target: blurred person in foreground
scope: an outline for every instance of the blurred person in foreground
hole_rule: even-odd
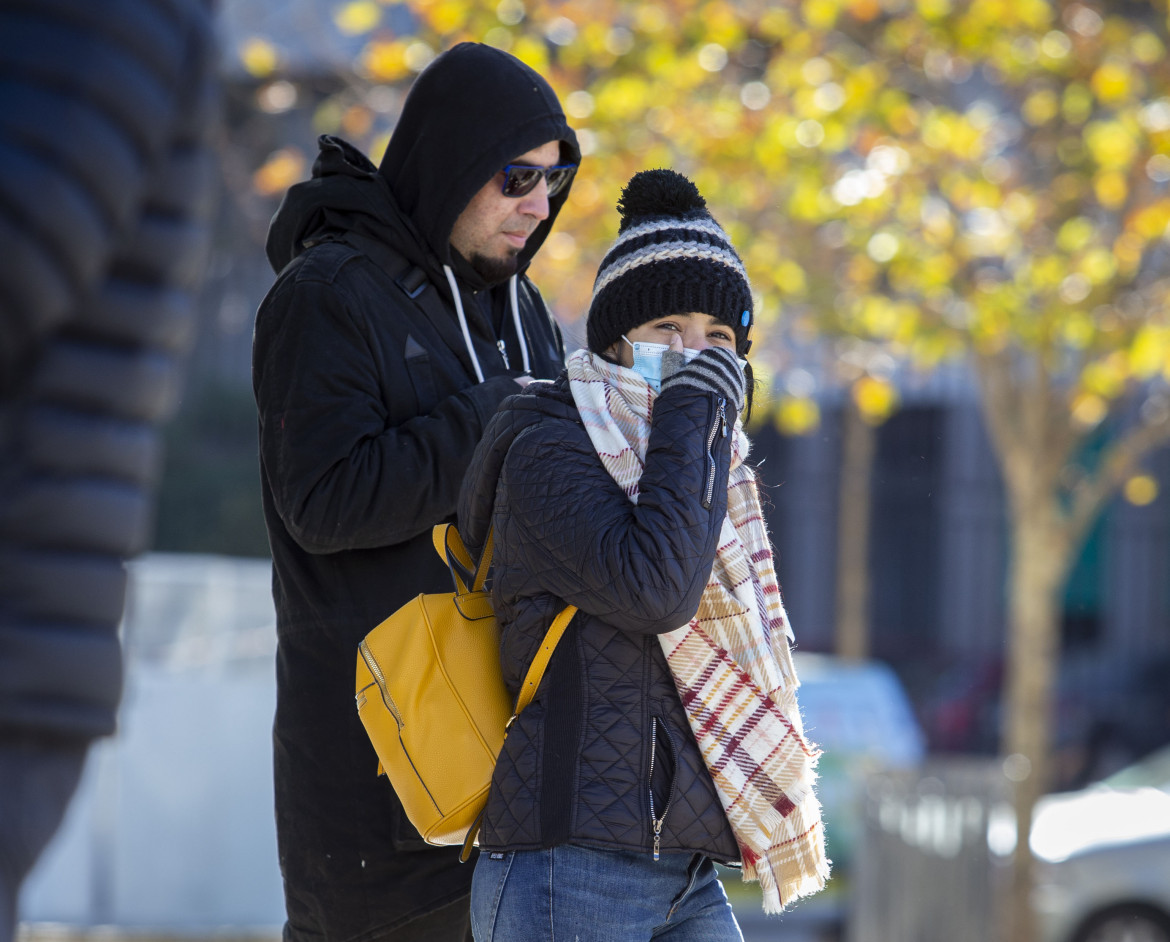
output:
[[[5,80],[0,102],[0,414],[0,942],[10,942],[15,932],[19,888],[63,818],[93,739],[113,733],[123,680],[118,629],[127,584],[123,560],[143,550],[150,536],[163,421],[176,402],[179,368],[194,326],[193,297],[206,251],[216,178],[208,138],[216,107],[211,12],[205,0],[122,0],[98,12],[91,0],[59,0],[50,4],[0,2],[0,68]]]
[[[556,383],[535,385],[505,403],[485,433],[460,497],[459,530],[474,558],[493,540],[492,594],[501,629],[501,661],[508,686],[516,693],[555,616],[567,605],[578,606],[532,702],[513,722],[494,771],[481,831],[471,904],[476,942],[743,942],[714,864],[742,866],[744,880],[759,880],[765,912],[777,913],[795,898],[820,890],[828,875],[819,804],[813,789],[818,750],[803,737],[791,640],[740,415],[747,397],[746,360],[754,302],[743,263],[692,182],[671,170],[636,173],[622,192],[620,235],[600,265],[587,320],[588,349],[575,351]]]
[[[264,510],[273,557],[278,639],[274,761],[277,831],[287,910],[285,940],[469,940],[468,897],[473,868],[458,863],[460,848],[429,848],[417,834],[385,779],[376,776],[378,761],[355,711],[353,688],[358,643],[374,626],[420,592],[451,591],[450,574],[432,547],[432,526],[454,518],[460,484],[484,428],[500,403],[535,378],[553,378],[564,365],[561,333],[525,272],[567,198],[581,155],[555,94],[543,78],[511,55],[484,45],[465,42],[439,55],[415,80],[379,167],[338,137],[323,137],[311,181],[292,186],[271,224],[267,252],[278,279],[258,310],[253,358]]]

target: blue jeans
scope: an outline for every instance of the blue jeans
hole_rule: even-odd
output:
[[[563,844],[549,850],[509,852],[481,852],[473,876],[471,902],[472,929],[476,942],[717,942],[743,942],[741,934],[712,862],[702,855],[665,855],[656,863],[649,854],[608,851]]]

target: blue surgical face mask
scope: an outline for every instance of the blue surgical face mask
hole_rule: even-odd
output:
[[[669,345],[642,341],[632,342],[623,334],[621,338],[633,348],[633,360],[632,369],[644,378],[655,392],[660,392],[662,376],[662,359],[665,352],[670,349]],[[686,362],[690,362],[694,357],[698,356],[701,351],[688,348],[684,348],[683,352]]]
[[[640,341],[632,342],[623,334],[622,339],[633,348],[633,361],[632,368],[643,377],[655,392],[660,392],[663,354],[671,348],[666,344]],[[700,354],[701,350],[684,348],[682,352],[687,363]],[[746,366],[746,359],[737,358],[741,369]]]

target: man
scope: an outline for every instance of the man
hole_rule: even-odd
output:
[[[270,227],[268,255],[279,278],[259,309],[254,340],[254,388],[258,405],[263,500],[273,558],[278,631],[278,697],[274,733],[277,832],[287,907],[286,940],[470,940],[467,898],[473,867],[457,863],[459,848],[428,848],[413,829],[385,780],[376,777],[377,760],[357,716],[352,694],[358,643],[370,629],[419,592],[451,591],[451,578],[431,545],[431,527],[454,516],[459,488],[475,445],[498,404],[534,377],[551,378],[563,367],[562,336],[525,272],[564,202],[581,153],[551,87],[510,54],[467,42],[439,55],[414,83],[380,168],[338,138],[323,137],[311,180],[291,188]]]
[[[0,386],[0,942],[15,938],[19,888],[63,819],[93,740],[113,733],[123,684],[119,629],[126,584],[124,561],[149,543],[163,424],[177,399],[179,375],[195,322],[193,303],[209,238],[216,175],[211,143],[217,83],[212,10],[208,0],[125,0],[111,16],[86,0],[60,0],[50,4],[0,3],[0,68],[5,78],[0,103]]]

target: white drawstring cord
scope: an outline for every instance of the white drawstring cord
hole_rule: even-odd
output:
[[[484,382],[484,376],[477,356],[473,347],[466,318],[462,304],[460,292],[451,268],[445,264],[443,268],[452,293],[464,341],[473,363],[478,382]]]
[[[518,276],[512,275],[509,281],[509,291],[513,318],[521,349],[523,365],[523,373],[530,374],[530,362],[526,337],[523,328],[518,306],[517,285]]]

